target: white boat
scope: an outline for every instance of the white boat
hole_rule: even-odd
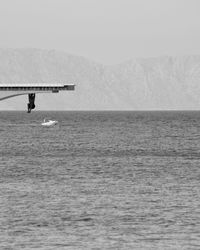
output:
[[[54,120],[48,120],[47,122],[45,118],[42,124],[41,122],[42,127],[43,126],[52,126],[58,124],[58,121]]]

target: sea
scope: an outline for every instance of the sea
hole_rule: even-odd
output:
[[[145,111],[141,112],[127,111],[101,111],[97,112],[87,111],[78,112],[66,111],[35,111],[28,115],[25,111],[0,111],[0,250],[39,249],[43,250],[92,249],[96,250],[113,249],[153,249],[182,249],[200,249],[200,111]],[[41,127],[44,118],[57,120],[59,124],[53,127]]]

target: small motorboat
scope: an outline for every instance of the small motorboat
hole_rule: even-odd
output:
[[[48,120],[47,122],[45,118],[42,124],[41,122],[42,127],[43,126],[52,126],[58,124],[58,121],[54,120]]]

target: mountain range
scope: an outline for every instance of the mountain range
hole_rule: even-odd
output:
[[[37,110],[181,110],[200,109],[200,55],[176,57],[168,56],[153,58],[138,58],[114,65],[104,65],[87,59],[83,57],[77,56],[54,50],[26,49],[0,49],[0,83],[13,82],[17,83],[36,82],[56,82],[73,83],[77,85],[75,91],[69,92],[61,92],[58,94],[40,94],[36,96],[36,106]],[[27,96],[20,96],[0,102],[0,109],[9,109],[20,110],[26,109]]]

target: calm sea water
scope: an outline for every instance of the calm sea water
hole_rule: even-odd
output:
[[[23,112],[0,112],[0,249],[40,249],[44,250],[59,249],[200,249],[200,112],[34,112],[30,114]],[[59,120],[59,125],[55,127],[45,128],[40,125],[45,117]]]

